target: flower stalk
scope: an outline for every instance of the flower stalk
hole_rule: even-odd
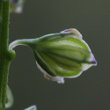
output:
[[[11,58],[11,52],[8,51],[8,45],[9,29],[9,23],[10,9],[9,11],[10,5],[10,0],[0,0],[0,110],[5,110],[6,96],[7,85],[8,79],[8,75],[9,69]]]
[[[10,7],[11,7],[11,11],[17,12],[21,12],[22,8],[22,5],[24,0],[19,0],[18,2],[14,0],[0,0],[0,110],[5,110],[5,107],[10,107],[13,101],[12,97],[11,92],[7,87],[8,80],[8,76],[10,64],[15,55],[15,51],[13,50],[16,46],[21,45],[27,46],[31,48],[32,51],[36,61],[37,66],[43,73],[45,78],[49,79],[50,80],[55,81],[59,83],[64,83],[64,78],[75,78],[82,74],[82,72],[93,66],[97,66],[97,62],[94,57],[89,46],[88,45],[82,38],[82,36],[79,31],[73,28],[69,29],[67,29],[58,33],[48,34],[38,38],[32,39],[25,39],[17,40],[13,42],[9,45],[8,43],[9,37],[9,25],[10,11]],[[36,109],[35,105],[24,110],[36,110]],[[8,98],[9,103],[6,103],[6,98]],[[11,5],[10,4],[11,1]]]

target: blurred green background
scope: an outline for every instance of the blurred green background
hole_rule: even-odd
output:
[[[34,58],[30,49],[25,47],[20,47],[20,46],[16,48],[16,58],[14,59],[10,69],[9,84],[13,92],[14,98],[14,103],[13,107],[8,110],[22,110],[34,104],[38,106],[38,110],[110,110],[110,72],[109,74],[110,68],[110,48],[110,0],[26,0],[24,7],[24,10],[22,14],[11,14],[10,29],[10,42],[16,39],[29,38],[34,38],[50,33],[58,32],[65,29],[70,28],[75,28],[79,30],[83,35],[84,40],[89,44],[98,62],[98,66],[90,69],[86,71],[79,77],[75,79],[66,79],[64,84],[58,84],[44,79],[43,74],[37,69]]]

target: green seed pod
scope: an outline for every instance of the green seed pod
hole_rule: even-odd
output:
[[[74,29],[67,29],[59,33],[57,33],[45,35],[39,38],[33,39],[28,39],[18,40],[9,45],[11,50],[18,45],[25,45],[29,46],[33,50],[34,56],[36,60],[37,67],[44,73],[45,78],[49,79],[50,80],[55,81],[59,83],[64,83],[64,78],[75,78],[81,75],[82,72],[93,66],[97,65],[97,63],[88,45],[82,38],[82,36],[78,30]]]
[[[86,42],[82,39],[82,35],[75,29],[68,29],[58,33],[46,35],[40,38],[34,42],[33,51],[36,61],[38,68],[43,72],[45,77],[48,79],[55,81],[56,81],[59,83],[64,83],[64,78],[75,78],[79,76],[82,72],[86,70],[92,66],[96,65],[97,62],[96,61],[89,47]]]

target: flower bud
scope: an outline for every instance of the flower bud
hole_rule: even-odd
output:
[[[44,73],[45,78],[50,79],[48,80],[56,81],[59,83],[64,83],[64,78],[75,78],[79,76],[82,72],[86,70],[92,66],[95,66],[97,63],[88,45],[82,38],[82,36],[78,30],[74,29],[68,29],[59,33],[49,34],[39,38],[34,41],[34,45],[32,46],[34,55],[35,57],[38,68]]]
[[[23,110],[37,110],[37,107],[34,105],[25,109]]]
[[[33,39],[29,39],[17,40],[11,43],[9,47],[10,50],[19,45],[25,45],[29,46],[33,50],[34,56],[36,60],[37,67],[44,73],[45,78],[49,79],[50,80],[55,81],[59,83],[64,83],[64,78],[75,78],[81,75],[82,72],[93,66],[97,65],[97,63],[95,59],[93,54],[92,54],[91,50],[88,45],[82,38],[82,36],[78,30],[74,29],[67,29],[63,31],[62,31],[59,33],[57,33],[45,35],[39,38]]]
[[[10,5],[11,3],[11,12],[20,13],[22,12],[24,0],[9,0],[11,1]]]
[[[13,104],[13,95],[10,88],[8,87],[10,86],[7,86],[6,97],[6,101],[5,106],[6,108],[10,108]]]

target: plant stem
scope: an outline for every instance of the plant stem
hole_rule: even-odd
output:
[[[10,7],[9,3],[10,5],[10,0],[0,0],[0,110],[5,110],[6,94],[7,85],[8,79],[8,74],[10,62],[11,61],[10,59],[10,55],[8,49],[8,45],[9,29],[9,16],[10,12],[9,7],[10,9],[9,5]]]

